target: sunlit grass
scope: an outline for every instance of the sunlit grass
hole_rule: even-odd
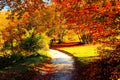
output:
[[[91,61],[94,57],[94,59],[97,58],[98,58],[99,54],[97,52],[97,47],[102,46],[99,44],[94,44],[96,45],[90,44],[88,45],[84,45],[72,47],[68,47],[58,48],[59,49],[67,52],[73,55],[73,56],[79,58],[77,59],[83,62],[86,61]]]
[[[67,47],[60,48],[58,49],[66,51],[72,54],[76,57],[87,57],[94,56],[98,56],[97,51],[97,47],[101,45],[97,44],[95,45],[89,45],[79,46],[71,47]]]
[[[47,57],[45,56],[41,56],[37,55],[39,56],[32,56],[24,59],[20,61],[20,63],[18,61],[18,64],[23,63],[21,64],[23,65],[33,66],[39,63],[44,61]]]
[[[41,50],[36,51],[41,55],[48,56],[46,57],[52,58],[51,54],[48,54],[50,53],[46,50],[47,51]]]

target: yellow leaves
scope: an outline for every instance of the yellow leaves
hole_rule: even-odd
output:
[[[6,12],[0,12],[0,30],[4,29],[7,25],[8,27],[8,21],[10,21],[6,19],[7,15]]]
[[[4,42],[4,39],[3,41],[2,37],[0,33],[0,48],[1,46]]]
[[[13,40],[13,46],[16,46],[17,44],[17,40]]]

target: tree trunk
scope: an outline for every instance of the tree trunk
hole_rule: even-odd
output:
[[[88,44],[88,40],[86,35],[83,35],[81,39],[82,39],[82,43],[87,44]]]

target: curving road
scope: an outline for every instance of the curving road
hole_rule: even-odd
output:
[[[74,77],[74,73],[73,75],[75,67],[74,66],[74,59],[70,56],[62,52],[56,50],[50,49],[49,52],[52,57],[52,59],[49,64],[45,64],[44,67],[41,68],[40,72],[41,73],[37,75],[38,76],[33,79],[35,80],[75,80],[73,79]],[[42,74],[42,76],[42,77],[40,77],[41,75],[39,75]],[[42,79],[40,78],[44,78]]]
[[[51,59],[51,64],[54,64],[55,68],[54,67],[53,72],[51,76],[50,75],[50,80],[73,80],[73,72],[75,68],[74,67],[74,59],[70,56],[62,52],[56,50],[52,50],[52,49],[49,51],[50,53],[53,57],[52,61]]]

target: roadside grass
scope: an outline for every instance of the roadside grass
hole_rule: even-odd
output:
[[[47,59],[49,57],[42,55],[35,55],[37,56],[32,56],[25,58],[22,59],[15,64],[14,65],[14,66],[23,65],[31,67],[33,67],[39,63],[41,63]]]
[[[33,55],[28,57],[24,57],[12,65],[9,65],[9,66],[2,69],[0,69],[0,76],[1,74],[0,80],[2,80],[6,79],[4,80],[8,79],[12,80],[14,78],[16,80],[16,78],[21,77],[24,75],[26,74],[24,73],[31,71],[35,74],[37,74],[35,73],[37,72],[32,69],[37,65],[42,66],[42,64],[46,59],[47,61],[48,57],[44,55],[37,55],[33,56]]]
[[[51,58],[53,57],[49,54],[48,50],[38,50],[37,52],[41,55],[47,56],[47,57]]]
[[[57,49],[65,51],[71,54],[75,57],[81,62],[84,63],[88,63],[92,61],[100,58],[98,53],[97,52],[97,48],[103,45],[100,44],[88,44],[79,46],[67,47],[59,48]]]
[[[45,52],[47,51],[40,50],[37,54],[33,54],[31,55],[25,56],[20,53],[12,54],[11,53],[4,55],[1,51],[0,55],[1,53],[0,61],[1,59],[0,64],[1,65],[0,69],[2,69],[10,67],[17,66],[23,64],[27,66],[33,66],[44,61],[48,58],[51,58],[49,54],[50,53]]]

